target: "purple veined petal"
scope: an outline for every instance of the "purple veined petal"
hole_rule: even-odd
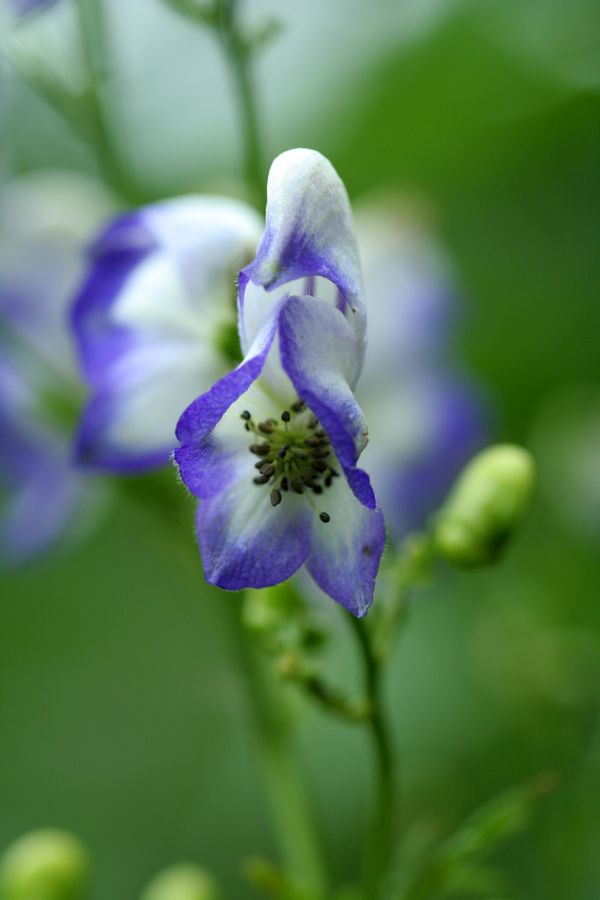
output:
[[[183,480],[200,501],[197,523],[198,540],[208,581],[226,589],[265,586],[282,582],[309,559],[309,570],[321,588],[356,615],[364,615],[372,599],[374,581],[383,548],[385,527],[366,473],[353,467],[357,455],[351,418],[357,419],[347,378],[353,362],[354,334],[339,311],[313,297],[282,297],[272,317],[267,320],[243,363],[198,399],[182,415],[176,432],[181,445],[173,454]],[[269,368],[280,367],[282,380],[287,380],[287,395],[273,391],[273,377],[267,377]],[[315,338],[315,356],[311,356],[306,347],[306,334]],[[337,456],[338,445],[347,453],[346,466]],[[262,472],[259,462],[266,457],[270,472]],[[336,441],[328,431],[328,422],[336,433]],[[318,362],[315,378],[308,375]]]
[[[279,316],[275,315],[271,321],[267,322],[256,338],[245,358],[236,368],[225,376],[208,391],[196,399],[180,417],[176,431],[176,436],[179,441],[197,440],[206,437],[220,420],[228,409],[242,394],[246,392],[261,373],[274,341],[277,331]]]
[[[386,539],[384,518],[380,508],[369,509],[358,500],[344,479],[339,477],[334,483],[328,495],[323,498],[322,507],[331,519],[319,529],[317,522],[313,528],[311,550],[306,564],[309,572],[321,589],[357,617],[365,616],[372,601],[376,578]]]
[[[239,315],[241,344],[244,349],[250,345],[269,311],[268,303],[262,302],[260,316],[246,309],[246,305],[256,300],[247,288],[252,284],[278,297],[277,290],[287,285],[287,293],[314,293],[289,284],[301,279],[325,279],[333,285],[337,293],[336,304],[340,312],[347,317],[355,336],[360,355],[355,380],[358,375],[364,350],[365,318],[362,279],[349,201],[343,184],[329,161],[315,150],[298,149],[285,152],[275,159],[270,170],[267,189],[266,227],[254,260],[239,275]]]
[[[274,344],[277,322],[277,316],[262,329],[244,362],[195,401],[182,415],[177,428],[177,437],[183,444],[173,453],[183,481],[200,500],[197,518],[197,534],[207,581],[228,590],[272,585],[288,578],[305,560],[309,552],[311,513],[300,497],[292,496],[276,510],[271,504],[269,491],[252,483],[258,473],[254,465],[257,458],[248,451],[252,438],[244,429],[240,415],[241,405],[248,405],[260,419],[270,414],[273,402],[256,383]]]
[[[367,443],[368,431],[365,418],[353,395],[351,384],[357,353],[355,337],[345,317],[340,315],[339,311],[313,297],[291,297],[283,304],[280,316],[280,349],[282,366],[294,385],[298,394],[309,405],[328,433],[344,470],[351,470]],[[359,485],[360,477],[355,475],[357,491],[366,490],[365,502],[374,507],[374,499],[364,484]]]
[[[172,453],[182,479],[191,492],[200,498],[212,497],[227,486],[232,464],[236,455],[241,455],[248,462],[249,435],[240,426],[240,415],[245,405],[249,405],[261,420],[271,415],[273,401],[256,382],[263,371],[268,358],[276,352],[278,316],[264,326],[243,362],[219,381],[208,391],[196,399],[182,414],[177,425],[176,435],[181,445]]]
[[[197,534],[206,578],[211,583],[228,590],[271,586],[287,579],[304,563],[309,553],[311,541],[311,512],[300,496],[286,496],[285,502],[276,508],[272,506],[268,490],[252,484],[252,462],[243,461],[242,466],[238,457],[232,480],[218,495],[202,500],[199,504],[197,516]]]
[[[96,466],[115,469],[142,469],[166,463],[172,446],[177,417],[195,397],[221,376],[229,364],[219,349],[219,336],[235,322],[234,273],[255,248],[260,228],[260,218],[244,204],[226,198],[190,197],[156,204],[115,221],[96,242],[92,252],[92,266],[74,307],[73,320],[83,367],[93,392],[83,417],[78,447],[81,459]]]

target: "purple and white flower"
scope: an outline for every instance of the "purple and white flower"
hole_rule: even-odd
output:
[[[247,205],[229,198],[192,196],[158,203],[122,216],[107,227],[91,248],[89,271],[75,303],[72,319],[84,375],[92,391],[81,422],[77,449],[79,461],[95,466],[122,471],[146,469],[167,463],[174,443],[174,430],[180,412],[196,397],[231,368],[232,358],[239,349],[236,326],[235,277],[240,267],[253,257],[262,229],[261,217]]]
[[[384,523],[367,475],[356,464],[367,442],[367,423],[353,393],[364,360],[366,320],[361,273],[347,194],[331,163],[313,150],[292,150],[276,158],[269,174],[266,227],[255,258],[239,275],[239,328],[244,360],[187,408],[178,423],[176,459],[183,481],[198,498],[197,532],[207,580],[225,589],[268,586],[283,581],[304,565],[325,592],[359,617],[367,613],[385,540]]]
[[[82,176],[67,173],[44,171],[17,179],[4,187],[0,197],[0,260],[3,266],[0,287],[0,562],[3,566],[19,564],[45,550],[65,536],[80,535],[97,511],[104,489],[73,467],[71,444],[80,391],[74,357],[69,340],[67,306],[81,270],[80,246],[83,234],[89,233],[110,210],[113,202],[100,187]]]

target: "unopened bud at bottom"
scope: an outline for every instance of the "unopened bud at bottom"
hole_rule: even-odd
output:
[[[189,864],[178,864],[169,867],[158,873],[147,886],[141,896],[140,900],[222,900],[222,896],[217,884],[209,873],[197,866]]]
[[[87,895],[89,872],[89,857],[86,849],[77,837],[65,831],[49,829],[29,832],[12,843],[0,857],[0,900],[83,900]]]

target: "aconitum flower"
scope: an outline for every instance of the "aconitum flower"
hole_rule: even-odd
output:
[[[425,527],[428,517],[438,508],[457,475],[474,453],[484,444],[489,425],[481,390],[459,368],[454,350],[455,332],[462,304],[450,263],[423,214],[393,195],[366,202],[357,207],[357,230],[365,277],[369,318],[369,339],[364,367],[358,389],[358,400],[368,409],[371,440],[364,456],[377,493],[381,499],[391,539],[400,539],[409,531]]]
[[[385,540],[384,522],[366,473],[356,466],[367,441],[366,420],[352,393],[363,363],[366,321],[360,267],[346,191],[330,163],[314,150],[292,150],[276,158],[269,173],[266,226],[255,258],[239,275],[239,329],[244,361],[189,406],[178,423],[177,436],[181,445],[174,453],[183,481],[198,498],[197,534],[207,580],[225,589],[268,586],[284,581],[304,564],[318,586],[358,617],[367,613]]]
[[[19,564],[52,546],[60,537],[79,535],[98,509],[99,484],[78,472],[72,465],[71,432],[75,422],[80,389],[67,326],[67,306],[80,273],[80,241],[109,213],[111,202],[102,189],[82,176],[56,172],[39,172],[8,183],[0,194],[0,257],[2,265],[0,284],[0,562],[4,565]]]
[[[174,444],[174,431],[179,413],[201,392],[206,390],[240,359],[236,324],[235,279],[238,270],[253,257],[263,227],[259,215],[247,205],[229,198],[192,196],[161,202],[122,216],[106,228],[91,248],[89,269],[73,310],[73,324],[84,375],[92,390],[79,430],[77,452],[80,462],[114,470],[140,470],[167,463]]]

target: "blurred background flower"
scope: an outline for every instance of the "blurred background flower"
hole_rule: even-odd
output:
[[[390,192],[356,204],[357,228],[366,285],[369,320],[367,354],[358,390],[359,400],[368,417],[370,438],[363,463],[372,474],[376,494],[382,505],[392,540],[402,538],[411,530],[423,529],[430,514],[438,507],[461,468],[489,436],[491,416],[483,392],[460,363],[456,349],[457,329],[466,316],[451,265],[434,233],[426,203]]]
[[[107,469],[137,471],[167,464],[176,441],[175,427],[183,409],[240,361],[235,287],[238,270],[254,256],[262,228],[261,218],[249,205],[226,197],[190,196],[148,206],[111,222],[90,248],[86,276],[74,302],[72,324],[83,375],[92,389],[78,433],[76,454],[81,463]]]
[[[112,200],[100,185],[72,172],[42,171],[6,183],[0,195],[0,257],[2,269],[0,284],[0,425],[0,483],[3,489],[0,510],[0,558],[4,565],[18,564],[44,550],[61,538],[80,536],[99,512],[99,485],[77,471],[73,459],[72,442],[81,393],[69,327],[69,305],[83,268],[83,243],[112,208]]]

